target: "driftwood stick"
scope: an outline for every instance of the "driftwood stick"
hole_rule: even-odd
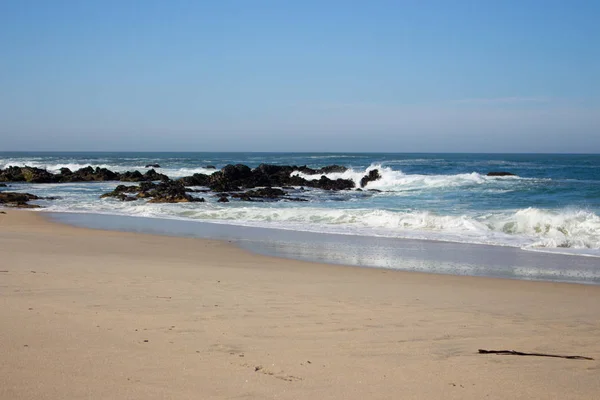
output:
[[[492,350],[478,349],[479,354],[488,354],[509,355],[530,356],[549,357],[570,359],[585,360],[595,360],[591,357],[577,356],[570,356],[560,355],[541,353],[528,353],[511,350]]]

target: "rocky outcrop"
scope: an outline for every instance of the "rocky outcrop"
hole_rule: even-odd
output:
[[[354,188],[354,182],[349,179],[340,179],[332,180],[324,176],[317,180],[307,180],[297,175],[291,175],[295,170],[311,175],[346,171],[346,167],[337,165],[327,166],[320,169],[312,169],[307,167],[285,166],[262,164],[253,169],[242,164],[228,165],[211,175],[197,174],[179,179],[183,185],[208,187],[215,192],[232,192],[259,187],[280,187],[305,186],[327,190],[346,190]],[[61,168],[59,173],[53,174],[43,169],[31,167],[16,167],[12,166],[0,171],[0,182],[62,183],[69,182],[118,181],[128,182],[171,181],[168,177],[151,169],[143,174],[139,171],[131,171],[120,173],[98,167],[94,168],[90,166],[73,171],[67,168]]]
[[[114,198],[123,201],[133,201],[139,199],[149,199],[149,203],[171,203],[194,202],[204,202],[204,198],[197,198],[188,194],[184,185],[178,181],[164,181],[157,184],[150,182],[143,182],[138,186],[133,186],[119,185],[111,192],[103,194],[100,198]],[[135,196],[129,195],[134,193]]]
[[[262,188],[260,189],[250,190],[242,193],[238,193],[232,194],[232,197],[237,198],[244,201],[254,201],[257,199],[266,199],[273,200],[278,199],[286,195],[286,193],[284,190],[275,188]]]
[[[321,176],[320,180],[312,181],[307,181],[306,186],[318,188],[325,190],[348,190],[352,189],[356,186],[353,181],[349,179],[343,179],[331,180],[325,176]]]
[[[517,176],[514,174],[509,172],[501,171],[494,171],[486,173],[488,174],[486,175],[492,177],[511,176]]]
[[[149,164],[145,165],[145,168],[160,168],[162,167],[158,164]]]
[[[212,190],[218,192],[239,191],[241,187],[254,187],[252,170],[248,166],[241,164],[235,165],[227,165],[220,171],[218,171],[209,176],[208,185]]]
[[[210,175],[200,174],[198,173],[191,176],[181,178],[178,180],[184,184],[184,185],[189,186],[208,186],[209,180]]]
[[[347,167],[339,165],[329,165],[331,166],[326,166],[319,169],[313,169],[306,166],[302,166],[297,168],[297,170],[305,174],[310,175],[321,175],[331,173],[342,173],[347,171],[348,169]]]
[[[308,201],[308,199],[297,197],[290,197],[288,192],[281,189],[275,188],[258,188],[260,189],[249,190],[245,192],[239,193],[235,193],[231,194],[231,197],[242,201],[252,201],[256,202],[273,201],[289,201],[304,202]],[[228,201],[227,197],[224,198]],[[221,200],[219,198],[219,203]]]
[[[132,182],[165,180],[169,178],[166,175],[157,173],[154,169],[152,169],[143,174],[138,171],[126,172],[121,174],[107,169],[98,167],[94,168],[90,166],[82,168],[76,171],[72,171],[68,168],[61,168],[58,174],[53,174],[44,169],[32,167],[18,167],[12,166],[0,171],[0,182],[18,182],[41,183],[64,183],[81,182],[104,181],[127,181]]]
[[[0,205],[4,206],[22,208],[38,208],[41,206],[28,204],[28,201],[42,199],[35,195],[27,193],[4,192],[0,192]]]
[[[25,181],[31,183],[53,183],[55,179],[55,176],[44,169],[37,168],[31,167],[24,167],[20,169]]]
[[[211,175],[195,174],[193,181],[208,187],[217,192],[224,192],[239,191],[243,189],[250,189],[258,187],[281,187],[304,186],[329,190],[346,190],[354,187],[354,182],[349,179],[342,179],[332,180],[322,176],[320,180],[307,180],[297,175],[291,175],[295,171],[306,171],[306,167],[284,166],[266,164],[262,164],[253,169],[241,164],[236,165],[229,165]],[[189,181],[184,178],[186,185]],[[340,169],[338,165],[333,169]],[[317,170],[310,170],[316,173]]]
[[[138,171],[129,172],[125,172],[121,174],[118,180],[128,182],[133,182],[156,181],[167,181],[170,179],[166,175],[158,173],[153,169],[149,169],[146,173],[142,174]]]
[[[360,187],[363,188],[370,182],[375,181],[381,179],[381,176],[378,169],[374,169],[374,170],[369,171],[369,173],[361,178],[360,183]]]
[[[233,192],[260,187],[281,187],[304,186],[329,190],[346,190],[354,187],[354,182],[349,179],[342,179],[332,180],[328,178],[317,180],[308,180],[291,173],[298,171],[311,175],[336,171],[341,171],[346,167],[336,166],[325,167],[319,170],[309,169],[307,167],[285,166],[262,164],[253,169],[243,164],[229,165],[211,175],[201,174],[195,174],[189,177],[180,178],[179,180],[188,186],[205,186],[216,192]]]
[[[72,182],[108,181],[119,180],[120,176],[119,174],[104,168],[96,167],[95,169],[89,165],[88,167],[82,168],[74,172],[67,168],[61,168],[60,173],[56,175],[56,181],[61,183]]]
[[[112,192],[106,193],[100,196],[102,198],[115,198],[122,201],[134,201],[138,199],[134,196],[130,196],[127,194],[134,194],[140,191],[140,186],[132,186],[118,185]]]
[[[9,167],[4,170],[0,170],[0,182],[26,182],[25,177],[23,173],[23,168],[19,167]],[[31,179],[31,171],[29,176]],[[24,168],[29,168],[28,166]]]
[[[200,202],[205,200],[191,196],[188,192],[209,191],[223,194],[218,201],[224,202],[229,199],[226,193],[234,193],[231,197],[244,201],[267,201],[271,200],[308,201],[300,197],[290,197],[288,193],[295,190],[294,187],[306,187],[337,191],[354,189],[355,185],[351,179],[331,179],[323,174],[344,172],[348,168],[337,165],[328,166],[318,169],[294,166],[262,164],[253,169],[243,164],[230,164],[210,175],[204,174],[196,174],[176,180],[172,180],[152,168],[144,173],[137,171],[129,171],[121,173],[98,167],[94,168],[90,166],[72,172],[69,168],[62,168],[55,175],[44,169],[32,167],[18,167],[12,166],[0,171],[0,182],[58,183],[108,181],[139,182],[140,186],[131,186],[119,185],[111,192],[102,195],[103,198],[114,198],[123,201],[133,201],[137,199],[147,199],[152,203],[163,202],[169,203],[182,202]],[[293,174],[296,170],[311,175],[321,174],[320,179],[307,180],[297,174]],[[189,189],[185,186],[199,186],[209,188],[201,190]],[[372,173],[364,178],[377,179]]]
[[[148,203],[170,203],[205,202],[204,198],[197,198],[186,193],[184,186],[178,182],[174,182],[162,182],[155,187],[150,193],[151,199]]]

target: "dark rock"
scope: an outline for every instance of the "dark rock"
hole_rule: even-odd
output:
[[[154,169],[150,169],[142,175],[139,171],[128,171],[121,174],[118,180],[129,182],[159,181],[167,181],[170,179],[166,175],[158,173]]]
[[[247,166],[242,164],[230,165],[225,166],[221,171],[223,173],[224,177],[228,179],[233,181],[240,180],[250,177],[252,174],[252,170]]]
[[[209,176],[206,186],[210,187],[212,191],[219,192],[238,191],[240,190],[239,186],[235,185],[234,182],[229,181],[225,176],[222,171],[218,171],[213,174]]]
[[[56,182],[55,176],[51,173],[44,169],[37,168],[33,167],[24,167],[20,169],[25,181],[31,183],[51,183]]]
[[[170,203],[193,202],[204,202],[204,198],[196,198],[186,193],[185,187],[180,181],[165,181],[158,184],[146,183],[146,185],[140,185],[141,188],[146,189],[145,191],[146,197],[151,197],[150,203]]]
[[[238,199],[242,201],[253,201],[262,202],[263,200],[259,198],[254,198],[245,193],[233,193],[231,197]]]
[[[353,181],[349,179],[342,179],[332,180],[324,176],[321,176],[320,180],[314,181],[307,181],[308,186],[314,187],[326,190],[348,190],[352,189],[356,186]]]
[[[368,189],[369,192],[381,193],[383,191],[376,189]]]
[[[132,201],[141,198],[149,198],[151,203],[169,203],[192,202],[204,202],[204,198],[196,198],[186,193],[186,188],[180,181],[163,181],[157,184],[148,181],[144,181],[138,186],[130,186],[120,185],[111,192],[103,194],[100,198],[112,197],[124,201]],[[136,197],[128,196],[126,193],[137,193]]]
[[[7,187],[7,185],[2,183],[0,183],[0,187]]]
[[[374,181],[375,181],[381,178],[381,176],[378,170],[379,169],[375,169],[370,171],[367,175],[363,176],[360,182],[361,189],[362,188],[364,188],[369,182]]]
[[[144,167],[147,168],[160,168],[162,167],[158,164],[148,164]]]
[[[0,204],[10,207],[25,208],[38,208],[41,206],[35,205],[31,205],[27,203],[31,200],[37,200],[42,198],[35,195],[27,193],[4,192],[0,192]]]
[[[493,176],[517,176],[514,174],[509,172],[501,171],[491,171],[493,172],[489,172],[488,171],[487,176],[495,177]]]
[[[252,178],[252,171],[248,166],[241,164],[235,165],[227,165],[220,171],[215,172],[211,175],[197,174],[191,177],[187,177],[180,179],[187,185],[193,185],[206,186],[210,187],[213,191],[217,192],[240,191],[240,186],[247,187],[254,187],[255,185]]]
[[[209,169],[215,169],[217,168],[213,165],[208,165],[204,168]]]
[[[317,174],[321,175],[331,173],[342,173],[347,171],[348,169],[347,167],[339,165],[329,165],[331,166],[326,166],[319,169],[313,169],[306,166],[299,167],[297,170],[305,174],[310,175],[317,175]]]
[[[123,193],[135,193],[139,191],[140,190],[140,186],[134,186],[118,185],[115,189],[114,191],[116,192]]]
[[[126,195],[126,193],[136,193],[140,191],[140,186],[132,186],[118,185],[112,192],[106,193],[100,196],[100,198],[106,198],[111,197],[116,198],[123,201],[129,201],[129,196]],[[136,198],[131,198],[134,200]]]
[[[0,171],[0,182],[21,182],[25,181],[34,183],[41,182],[51,183],[105,181],[140,182],[139,188],[135,187],[129,191],[118,189],[103,196],[118,198],[124,201],[130,201],[130,197],[122,195],[136,193],[136,198],[150,198],[154,202],[201,201],[190,196],[186,197],[178,193],[180,185],[183,193],[187,191],[193,191],[184,186],[204,186],[217,193],[234,192],[239,192],[243,189],[264,188],[248,194],[240,194],[238,198],[253,201],[261,199],[277,199],[285,196],[285,192],[280,189],[267,190],[265,189],[284,187],[291,191],[295,187],[305,187],[318,188],[326,190],[346,190],[354,188],[354,182],[348,179],[342,179],[332,180],[324,176],[317,180],[307,180],[297,175],[292,176],[292,172],[299,171],[309,174],[340,172],[347,171],[346,167],[335,165],[324,167],[317,170],[305,167],[263,164],[254,169],[242,164],[227,166],[211,175],[199,174],[182,178],[176,181],[171,181],[166,175],[158,173],[155,169],[150,169],[143,174],[139,171],[130,171],[119,173],[104,168],[88,166],[75,171],[65,168],[61,168],[59,174],[53,174],[43,169],[28,167],[10,167]],[[159,187],[153,184],[147,185],[142,184],[159,181],[165,184]]]
[[[355,191],[364,191],[360,188],[356,188]]]
[[[7,192],[4,192],[0,193],[0,201],[3,202],[25,202],[27,201],[40,199],[41,198],[33,194],[25,193]]]
[[[217,202],[224,203],[229,202],[229,199],[225,196],[220,196],[218,200],[217,201]]]
[[[170,180],[167,175],[161,174],[157,172],[153,169],[148,170],[143,176],[145,181],[168,181]]]
[[[95,169],[89,165],[74,172],[67,168],[61,168],[59,173],[56,177],[57,182],[79,182],[102,181],[108,181],[119,180],[119,174],[104,168],[96,167]]]
[[[191,176],[185,177],[179,179],[184,185],[189,186],[208,186],[210,177],[211,176],[203,174],[197,173]]]
[[[335,173],[342,173],[347,171],[348,169],[347,167],[339,165],[329,165],[331,166],[326,166],[316,171],[320,174]]]
[[[25,179],[22,172],[20,167],[13,166],[9,166],[9,167],[3,170],[0,170],[0,182],[20,182],[25,181]]]
[[[96,181],[110,181],[119,180],[119,174],[105,168],[103,168],[97,167],[94,172],[93,175],[93,180]]]
[[[108,194],[104,194],[100,197],[103,198],[110,197],[118,199],[118,200],[127,202],[129,201],[133,201],[137,200],[137,198],[133,196],[129,196],[123,193],[119,193],[115,194],[111,193],[106,193]]]
[[[252,179],[252,170],[247,166],[242,164],[232,165],[231,164],[226,166],[220,171],[218,171],[209,176],[208,186],[214,191],[219,192],[238,191],[240,187],[252,187],[256,186]]]
[[[286,192],[280,189],[272,188],[262,188],[260,189],[252,190],[242,193],[236,193],[231,196],[237,198],[244,201],[259,201],[262,199],[280,199],[281,197],[286,195]]]
[[[262,189],[251,190],[246,192],[245,194],[251,197],[268,198],[275,198],[283,196],[287,193],[286,192],[280,189],[274,188],[260,188]]]
[[[253,170],[242,164],[228,165],[221,170],[210,175],[202,174],[196,174],[178,179],[186,186],[205,186],[218,193],[231,192],[238,192],[244,189],[250,189],[258,187],[286,187],[292,189],[293,186],[307,186],[329,190],[340,190],[354,187],[352,180],[317,180],[309,181],[297,175],[290,175],[295,171],[302,171],[311,174],[333,172],[343,172],[347,168],[340,166],[330,166],[315,170],[305,167],[290,166],[282,165],[262,164]],[[249,198],[241,194],[239,198]]]
[[[187,187],[186,188],[186,192],[199,193],[206,193],[210,192],[210,189],[194,189]]]
[[[282,199],[286,201],[303,202],[308,202],[309,200],[307,199],[295,197],[285,197]]]
[[[137,171],[129,171],[122,173],[119,180],[121,181],[130,182],[139,182],[144,181],[144,178],[142,173],[136,170]]]
[[[296,175],[292,176],[292,172],[300,170],[297,166],[282,166],[266,164],[260,164],[253,172],[255,180],[256,186],[263,186],[288,187],[305,185],[306,181],[305,179]]]

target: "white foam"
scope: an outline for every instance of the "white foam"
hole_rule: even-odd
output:
[[[364,170],[348,169],[346,172],[310,175],[297,171],[293,172],[292,175],[301,177],[307,180],[319,180],[323,175],[332,180],[339,179],[349,179],[354,181],[356,186],[360,187],[360,180],[371,171],[377,169],[382,177],[378,180],[370,182],[366,185],[366,189],[374,189],[388,191],[406,191],[435,188],[449,188],[465,186],[482,185],[488,183],[522,180],[522,178],[513,176],[501,177],[489,177],[475,172],[450,175],[437,175],[405,174],[401,170],[397,170],[377,164],[373,164]]]
[[[112,171],[121,173],[129,171],[139,171],[143,173],[152,168],[146,168],[145,165],[138,165],[134,164],[128,165],[119,165],[99,163],[53,163],[41,162],[34,160],[0,160],[0,169],[5,169],[10,166],[24,167],[26,166],[45,169],[52,173],[59,173],[61,168],[69,168],[72,172],[90,166],[95,169],[96,167],[108,169]],[[153,168],[158,172],[166,175],[172,178],[178,178],[192,175],[198,173],[209,175],[217,171],[216,169],[212,169],[201,167],[195,168]]]
[[[97,201],[72,203],[57,202],[49,207],[49,211],[80,211],[116,213],[126,215],[194,220],[246,226],[267,227],[303,231],[356,235],[407,238],[517,247],[527,249],[581,255],[600,256],[600,217],[588,211],[565,210],[561,212],[553,212],[529,208],[513,212],[484,215],[438,215],[432,212],[420,211],[404,212],[368,209],[335,209],[306,206],[302,207],[261,205],[239,206],[234,204],[220,205],[215,203],[189,204],[149,204],[142,201],[124,203],[105,198],[99,205]]]
[[[155,168],[156,171],[164,174],[172,178],[177,178],[186,176],[190,176],[198,173],[201,174],[210,175],[216,172],[218,170],[214,169],[207,168],[201,167],[196,168],[181,168],[177,169],[171,168]]]
[[[535,208],[527,208],[508,215],[493,215],[487,218],[486,222],[490,229],[514,235],[524,235],[532,238],[536,241],[526,246],[533,248],[560,248],[583,249],[600,249],[600,217],[590,211],[569,209],[557,211],[542,210]]]

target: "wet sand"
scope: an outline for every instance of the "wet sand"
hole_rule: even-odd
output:
[[[438,399],[593,399],[600,393],[600,286],[442,275],[310,263],[252,254],[227,242],[78,228],[51,222],[38,213],[8,210],[0,216],[0,399],[63,399],[67,398],[146,399],[170,398],[183,399]],[[594,357],[595,361],[476,354],[479,348],[513,350]]]

